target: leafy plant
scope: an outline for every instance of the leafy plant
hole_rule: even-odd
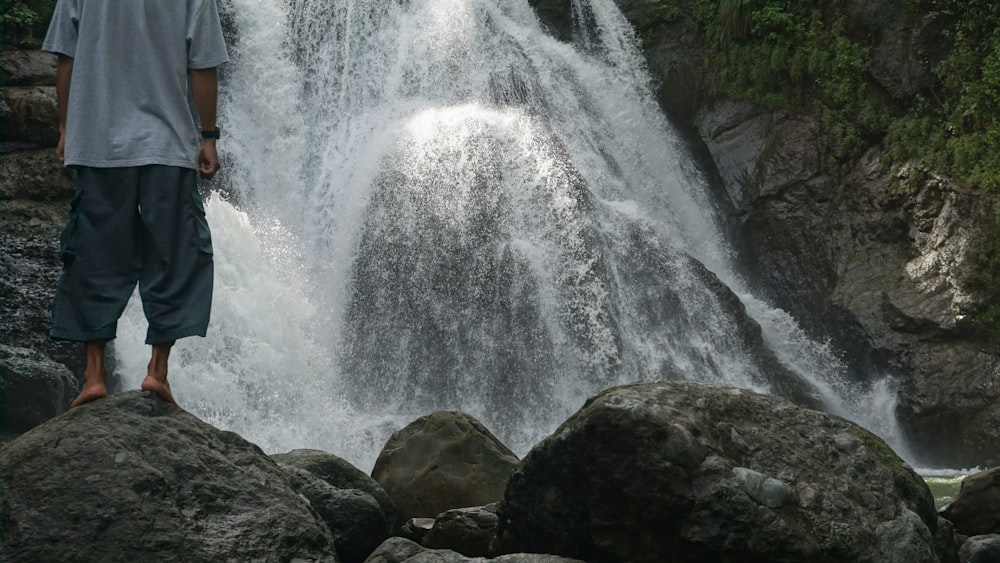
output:
[[[29,0],[25,1],[11,0],[0,0],[0,26],[3,36],[3,43],[20,46],[35,47],[40,45],[55,4],[55,0]]]

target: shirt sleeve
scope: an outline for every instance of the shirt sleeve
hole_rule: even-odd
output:
[[[188,14],[189,19],[187,30],[188,54],[188,68],[193,70],[212,68],[228,62],[229,58],[215,0],[199,0],[189,4],[191,8]]]
[[[78,0],[58,0],[53,12],[52,19],[42,46],[42,50],[75,58],[78,34],[79,14]]]

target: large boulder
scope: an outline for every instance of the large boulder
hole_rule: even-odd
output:
[[[55,85],[57,56],[53,54],[38,50],[6,49],[0,51],[0,84],[12,86]]]
[[[4,484],[0,506],[1,560],[15,562],[54,561],[291,561],[337,561],[331,536],[307,501],[293,490],[284,472],[257,447],[235,434],[219,430],[151,394],[135,390],[83,405],[26,433],[0,449],[0,481]]]
[[[931,494],[925,483],[878,437],[846,420],[795,406],[783,399],[737,389],[677,382],[628,385],[608,390],[595,397],[527,455],[511,477],[499,509],[498,552],[546,552],[598,562],[632,561],[636,562],[767,561],[773,563],[878,561],[884,563],[937,562],[933,536],[938,522]]]
[[[371,475],[387,492],[404,520],[415,517],[433,517],[449,509],[485,505],[500,500],[509,475],[518,462],[518,458],[476,419],[465,413],[450,411],[439,411],[418,419],[392,435],[377,459]]]
[[[294,489],[308,500],[315,511],[323,518],[333,537],[338,557],[342,563],[360,563],[386,539],[391,535],[392,528],[382,511],[377,501],[369,494],[357,489],[343,489],[335,487],[308,471],[287,465],[283,465]]]
[[[80,384],[67,368],[32,350],[0,344],[0,406],[3,410],[0,416],[2,438],[7,438],[31,429],[66,411],[70,403],[80,390]]]
[[[973,537],[966,541],[962,546],[959,552],[959,561],[962,563],[995,563],[1000,560],[1000,535],[994,534]]]
[[[962,536],[973,536],[993,534],[1000,534],[1000,466],[967,476],[962,482],[960,491],[954,500],[942,509],[941,514],[954,524],[956,533]]]
[[[308,471],[332,486],[341,489],[352,489],[361,491],[371,496],[376,501],[390,526],[390,533],[398,529],[402,523],[397,509],[381,485],[374,479],[347,461],[333,454],[319,450],[309,449],[297,449],[283,454],[274,454],[270,457],[280,464],[287,465]]]
[[[565,558],[553,555],[526,553],[510,554],[490,559],[482,557],[468,557],[454,551],[445,549],[429,549],[409,540],[399,537],[394,537],[387,540],[374,552],[366,559],[365,563],[488,563],[543,563],[583,563],[578,560]]]

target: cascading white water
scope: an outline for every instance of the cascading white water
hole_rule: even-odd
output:
[[[231,0],[226,5],[237,35],[223,86],[225,184],[234,204],[214,194],[206,206],[216,245],[216,298],[209,338],[182,340],[174,352],[171,375],[178,400],[194,413],[276,452],[302,446],[325,449],[368,468],[390,432],[433,409],[462,409],[480,418],[521,454],[601,388],[630,381],[672,378],[740,386],[805,399],[870,427],[901,448],[891,404],[871,409],[875,397],[893,397],[885,383],[865,391],[848,385],[835,352],[808,339],[791,318],[752,295],[734,269],[706,184],[652,97],[634,34],[612,0],[573,0],[581,40],[573,47],[546,34],[526,0]],[[147,353],[141,344],[141,308],[131,303],[116,346],[120,373],[131,386],[140,380]]]

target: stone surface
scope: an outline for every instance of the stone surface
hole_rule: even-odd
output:
[[[22,151],[0,154],[0,200],[23,199],[42,201],[67,201],[74,193],[75,179],[72,171],[64,166],[52,148],[32,151]]]
[[[0,448],[0,478],[4,484],[0,515],[2,536],[0,559],[7,561],[317,561],[336,562],[331,536],[307,501],[292,489],[284,472],[255,446],[233,433],[221,431],[148,393],[133,391],[116,395],[77,408],[30,431]]]
[[[821,561],[937,562],[932,539],[938,521],[927,485],[877,437],[848,421],[792,405],[787,401],[746,391],[687,383],[650,383],[619,387],[601,393],[529,453],[511,477],[499,508],[500,524],[496,546],[503,552],[545,552],[592,561],[691,562],[728,560],[782,562]]]
[[[82,346],[52,341],[48,337],[51,321],[52,300],[61,267],[58,252],[58,232],[46,235],[12,235],[7,229],[11,219],[4,201],[0,201],[0,316],[0,344],[25,348],[46,355],[70,368],[74,374],[82,374]]]
[[[997,563],[1000,559],[1000,535],[994,534],[988,535],[978,536],[970,538],[964,543],[959,551],[959,561],[962,563]]]
[[[958,563],[958,543],[953,524],[948,520],[939,516],[937,528],[934,541],[935,551],[939,559],[939,563]]]
[[[418,419],[394,434],[386,444],[375,463],[371,476],[384,488],[404,519],[416,517],[433,517],[449,509],[484,505],[500,500],[509,474],[518,461],[517,457],[472,416],[461,412],[439,411]]]
[[[418,543],[422,543],[423,539],[426,534],[433,526],[435,521],[431,518],[411,518],[404,523],[400,531],[400,536]]]
[[[282,454],[275,454],[270,457],[279,463],[292,466],[308,471],[332,486],[341,489],[355,489],[371,495],[378,503],[383,514],[391,525],[390,533],[398,528],[402,521],[395,506],[382,486],[374,479],[347,461],[333,454],[319,450],[307,449],[298,449]]]
[[[10,86],[55,85],[57,56],[53,54],[38,50],[11,49],[7,50],[0,50],[0,84]]]
[[[862,33],[873,39],[874,44],[871,50],[871,74],[894,99],[904,100],[935,84],[932,70],[946,49],[925,26],[923,19],[903,0],[851,0],[848,4],[848,11],[852,18],[852,24]]]
[[[68,369],[33,350],[8,346],[0,344],[0,403],[3,407],[1,432],[6,436],[22,433],[66,411],[71,401],[79,392],[80,384]]]
[[[2,88],[0,100],[0,141],[23,141],[45,146],[56,146],[59,138],[58,123],[58,107],[56,97],[56,90],[54,86],[10,86]]]
[[[344,489],[333,486],[309,471],[288,465],[281,465],[291,479],[292,487],[309,501],[312,507],[324,520],[332,535],[339,560],[345,563],[360,563],[392,534],[392,526],[383,513],[377,501],[369,494],[357,489]]]
[[[962,482],[960,492],[952,502],[941,510],[942,516],[952,522],[956,533],[963,536],[973,536],[993,534],[1000,534],[1000,466],[967,476]]]
[[[426,534],[421,543],[424,547],[435,549],[449,549],[470,557],[488,556],[490,544],[496,532],[498,522],[495,503],[482,507],[472,507],[449,510],[437,516],[432,527]]]
[[[467,557],[452,550],[437,550],[425,548],[416,543],[401,537],[394,537],[387,540],[367,559],[365,563],[510,563],[583,563],[578,560],[551,555],[522,553],[505,555],[488,559],[484,557]]]

